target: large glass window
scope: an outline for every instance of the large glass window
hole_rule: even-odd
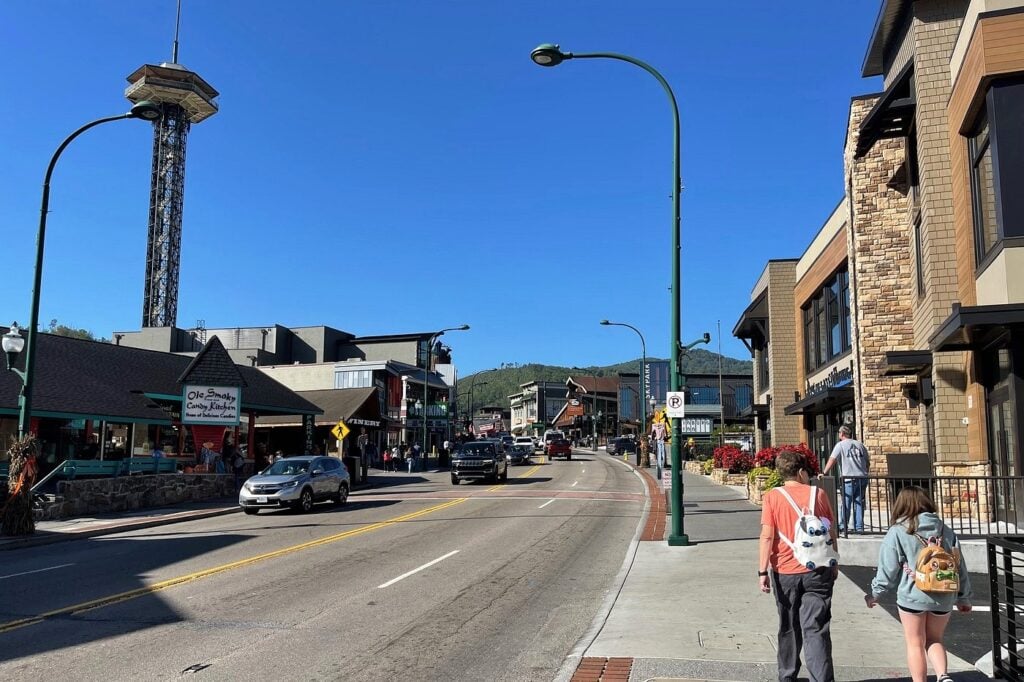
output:
[[[849,281],[847,272],[841,271],[826,283],[823,287],[802,309],[802,317],[804,336],[805,370],[810,372],[826,364],[851,349],[851,333],[849,299]]]
[[[970,138],[972,203],[974,218],[976,261],[980,264],[999,240],[999,232],[995,212],[995,191],[991,148],[989,136],[989,126],[987,116],[983,114],[977,127],[977,132]]]
[[[759,373],[758,384],[759,391],[764,392],[770,387],[770,374],[769,369],[768,344],[765,344],[758,352],[758,369]]]
[[[373,386],[372,379],[372,370],[348,370],[344,371],[337,371],[335,374],[335,388],[339,389],[356,388],[364,388]]]

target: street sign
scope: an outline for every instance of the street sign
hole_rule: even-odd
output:
[[[680,391],[678,392],[668,392],[666,398],[666,411],[669,418],[685,418],[685,406],[684,393]]]
[[[680,422],[680,431],[684,434],[710,434],[712,431],[712,418],[708,417],[683,417]]]
[[[343,420],[339,420],[339,421],[331,430],[332,435],[334,435],[337,440],[344,440],[346,436],[350,433],[350,430]]]
[[[661,483],[664,490],[668,490],[671,489],[671,470],[666,468],[662,472],[662,479]]]

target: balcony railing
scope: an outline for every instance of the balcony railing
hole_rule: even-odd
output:
[[[892,524],[892,510],[899,491],[906,486],[915,485],[928,491],[944,523],[961,537],[974,538],[1024,534],[1024,476],[948,476],[902,477],[872,476],[867,478],[845,477],[835,479],[835,511],[838,522],[842,524],[844,488],[847,482],[864,486],[863,534],[884,534]],[[854,511],[851,503],[851,518],[846,530],[846,534],[860,534],[851,529]]]
[[[1024,544],[1021,537],[1013,538],[989,538],[987,542],[991,603],[993,672],[995,677],[1020,682],[1024,682],[1024,607]]]

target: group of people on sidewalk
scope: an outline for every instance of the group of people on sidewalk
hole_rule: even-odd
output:
[[[811,682],[834,681],[831,632],[831,603],[840,560],[838,529],[849,524],[851,511],[855,528],[863,528],[863,490],[844,490],[843,519],[838,526],[827,494],[811,482],[810,468],[801,453],[784,449],[776,458],[775,468],[785,483],[767,493],[763,499],[757,575],[761,592],[774,594],[779,616],[777,657],[780,682],[796,682],[802,649]],[[909,671],[914,682],[926,682],[929,660],[940,682],[950,682],[943,636],[954,608],[962,612],[971,611],[971,585],[956,535],[938,516],[935,504],[923,488],[908,485],[899,492],[892,510],[892,524],[882,543],[876,573],[864,603],[872,609],[884,594],[894,591],[905,638]],[[867,453],[862,444],[851,438],[848,429],[824,470],[829,471],[838,459],[846,474],[860,465],[867,476]]]

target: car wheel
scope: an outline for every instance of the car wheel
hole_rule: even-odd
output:
[[[296,506],[299,511],[306,513],[312,511],[314,502],[312,493],[310,489],[306,488],[302,492]]]
[[[460,481],[459,477],[452,473],[451,478],[451,483],[454,485],[459,485]]]
[[[349,492],[348,488],[346,484],[342,483],[339,488],[334,500],[337,505],[341,506],[346,504],[348,498]]]
[[[243,510],[245,514],[250,515],[257,515],[259,510],[255,508],[243,507]]]

